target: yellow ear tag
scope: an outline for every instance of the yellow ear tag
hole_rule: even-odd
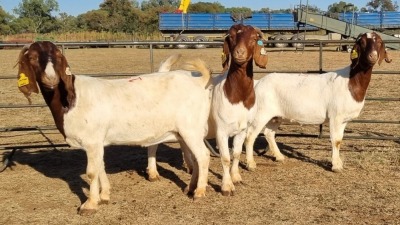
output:
[[[356,50],[353,50],[351,54],[351,59],[355,59],[358,58],[358,54]]]
[[[221,55],[222,62],[224,63],[226,60],[227,59],[226,56],[224,52],[222,52]]]
[[[29,80],[27,76],[23,73],[21,73],[19,78],[18,81],[18,87],[20,87],[25,86],[29,84]]]

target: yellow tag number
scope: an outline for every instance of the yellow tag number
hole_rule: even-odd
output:
[[[19,78],[18,81],[18,87],[20,87],[25,86],[29,84],[29,80],[27,76],[23,73],[21,73]]]

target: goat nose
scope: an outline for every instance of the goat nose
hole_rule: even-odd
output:
[[[246,52],[244,48],[237,48],[236,50],[236,54],[239,56],[243,56],[245,53]]]
[[[378,56],[377,51],[374,51],[370,53],[369,56],[369,60],[372,62],[376,62],[378,58]]]

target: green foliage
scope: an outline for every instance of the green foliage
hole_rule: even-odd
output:
[[[24,17],[22,18],[18,18],[13,21],[10,25],[14,33],[33,33],[36,31],[32,28],[34,27],[34,22],[33,20],[29,18]]]
[[[337,13],[353,11],[354,8],[354,11],[358,11],[358,10],[357,6],[354,6],[353,4],[342,1],[338,2],[340,3],[333,3],[333,4],[328,6],[328,12],[333,13]]]
[[[43,33],[47,32],[52,29],[51,25],[55,23],[56,18],[51,15],[51,12],[58,11],[58,2],[55,0],[22,0],[18,7],[14,9],[14,13],[16,13],[21,19],[25,18],[30,19],[33,26],[32,28],[35,33]]]
[[[151,8],[168,7],[166,8],[170,7],[174,9],[177,9],[178,7],[178,1],[180,4],[180,1],[176,0],[143,0],[141,4],[141,7],[142,11],[147,11],[153,9]]]
[[[218,2],[211,3],[209,2],[199,2],[197,3],[196,3],[189,5],[188,10],[188,12],[193,13],[221,13],[225,12],[225,7],[223,6]]]
[[[251,14],[252,12],[252,10],[250,8],[246,7],[233,7],[229,8],[226,8],[225,12],[230,13],[236,13]]]
[[[63,33],[71,32],[75,32],[79,31],[78,24],[78,19],[75,17],[63,12],[64,13],[60,13],[59,16],[58,20],[57,20],[59,24],[59,31]]]
[[[2,7],[0,5],[0,34],[9,34],[13,31],[12,30],[10,26],[10,21],[11,21],[13,17],[5,11],[4,11]]]
[[[317,13],[321,13],[324,11],[320,9],[316,6],[314,5],[313,5],[308,5],[308,11]]]
[[[285,9],[281,9],[275,10],[268,8],[262,8],[256,12],[267,13],[292,13],[293,9],[289,8]]]
[[[374,11],[398,11],[399,9],[399,7],[396,1],[394,4],[391,0],[372,0],[367,3],[367,6],[371,7],[373,10]]]
[[[108,23],[109,14],[108,12],[104,10],[99,9],[97,10],[92,10],[78,16],[78,25],[81,29],[91,31],[96,31],[100,32],[104,31],[108,31],[109,27],[109,21]]]

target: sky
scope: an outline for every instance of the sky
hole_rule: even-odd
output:
[[[258,10],[262,8],[279,9],[283,9],[292,8],[300,4],[300,0],[191,0],[191,3],[204,2],[218,2],[227,8],[232,7],[248,7],[254,10]],[[88,11],[98,9],[103,0],[57,0],[59,5],[59,13],[64,12],[70,15],[76,16],[80,14],[84,13]],[[304,4],[308,3],[310,5],[316,6],[325,12],[327,10],[329,5],[340,2],[341,0],[328,1],[324,0],[301,0],[301,3]],[[0,4],[3,9],[10,14],[13,14],[13,9],[17,7],[21,1],[19,0],[0,0]],[[343,0],[346,2],[350,2],[359,8],[365,7],[369,0]]]

